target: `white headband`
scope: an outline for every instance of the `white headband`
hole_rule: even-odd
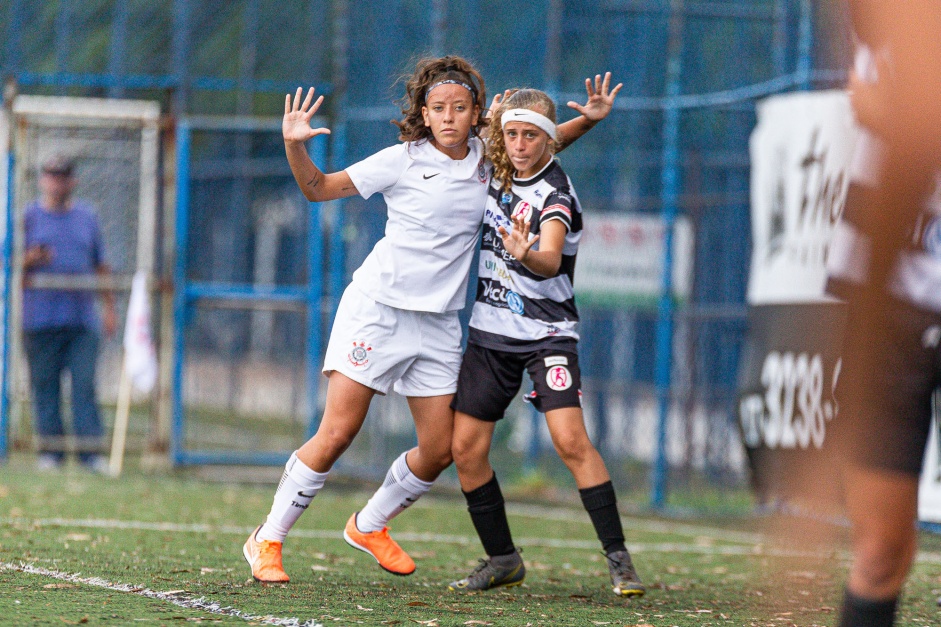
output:
[[[534,125],[547,133],[551,139],[556,140],[556,125],[548,117],[530,109],[519,108],[506,110],[502,115],[501,120],[501,128],[504,128],[508,122],[526,122]]]

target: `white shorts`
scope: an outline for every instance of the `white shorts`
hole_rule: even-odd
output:
[[[328,344],[323,371],[328,377],[334,370],[384,395],[392,390],[404,396],[425,397],[451,394],[456,391],[461,359],[461,328],[457,312],[435,313],[398,309],[374,301],[350,284],[341,298]]]

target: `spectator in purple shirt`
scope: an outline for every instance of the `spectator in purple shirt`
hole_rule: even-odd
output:
[[[60,406],[62,373],[67,370],[71,375],[73,430],[81,464],[92,470],[102,472],[107,468],[106,460],[99,454],[103,430],[96,399],[95,372],[99,339],[99,325],[94,292],[83,290],[42,289],[25,287],[23,304],[23,327],[40,451],[38,467],[46,471],[61,466],[64,460],[64,430]],[[101,230],[94,208],[86,201],[71,198],[76,185],[75,161],[57,154],[43,163],[39,182],[40,198],[31,202],[25,210],[25,237],[23,262],[28,287],[30,277],[43,273],[62,275],[108,274],[110,270],[105,261]],[[103,291],[104,305],[102,327],[107,336],[114,334],[116,323],[113,295]]]

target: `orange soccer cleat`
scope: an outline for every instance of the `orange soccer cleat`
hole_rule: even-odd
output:
[[[344,538],[348,544],[355,548],[370,554],[384,570],[397,575],[409,575],[415,571],[416,565],[410,556],[389,536],[388,527],[384,527],[382,530],[365,533],[358,530],[356,523],[356,513],[354,513],[348,521],[344,530]]]
[[[251,534],[243,546],[243,555],[251,567],[253,578],[259,582],[268,583],[286,583],[290,580],[282,565],[282,542],[263,540],[256,540],[256,534],[260,528],[260,525]]]

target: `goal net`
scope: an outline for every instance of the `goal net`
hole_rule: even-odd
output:
[[[22,312],[24,278],[28,287],[50,290],[81,290],[115,295],[117,328],[114,334],[100,337],[97,374],[99,411],[107,434],[117,393],[121,361],[121,339],[130,285],[136,270],[153,277],[158,242],[157,227],[159,131],[159,104],[147,101],[19,95],[12,101],[10,139],[12,171],[8,210],[12,219],[11,258],[4,274],[9,282],[7,350],[8,368],[4,378],[8,400],[9,443],[15,448],[31,449],[37,442],[31,411],[28,369],[23,350]],[[73,161],[76,184],[73,198],[82,199],[94,206],[101,229],[106,261],[113,273],[110,279],[90,275],[39,273],[24,274],[24,218],[26,206],[39,196],[41,165],[55,155]],[[105,452],[104,441],[82,442],[68,435],[43,444],[44,448],[69,451],[99,448]],[[70,434],[69,382],[66,378],[62,392],[64,433]],[[140,429],[146,432],[148,420]]]

